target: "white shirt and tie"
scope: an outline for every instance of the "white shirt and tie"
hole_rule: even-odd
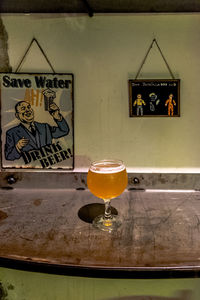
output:
[[[28,124],[23,123],[23,125],[27,130],[29,134],[34,142],[35,143],[36,143],[38,148],[40,148],[41,147],[40,142],[38,130],[37,130],[35,125],[33,121],[32,123],[26,123]]]

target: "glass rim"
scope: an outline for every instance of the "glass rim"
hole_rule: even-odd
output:
[[[123,161],[120,159],[101,159],[99,160],[95,160],[90,163],[91,166],[94,166],[98,164],[107,162],[107,163],[111,162],[109,163],[119,163],[120,165],[124,165]]]
[[[121,171],[122,171],[126,168],[122,160],[116,159],[104,159],[100,160],[97,160],[92,162],[89,169],[90,170],[93,172],[98,173],[104,173],[102,174],[111,173],[115,173]]]

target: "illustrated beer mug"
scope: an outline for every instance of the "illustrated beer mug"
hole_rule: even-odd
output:
[[[53,90],[47,89],[43,91],[44,99],[44,105],[45,111],[50,111],[50,106],[53,102],[56,97],[56,93]]]
[[[124,191],[126,187],[128,182],[128,178],[125,166],[122,161],[118,160],[101,160],[92,163],[89,169],[87,179],[87,183],[88,187],[92,194],[93,194],[99,198],[103,199],[105,204],[105,211],[104,215],[97,216],[94,220],[93,223],[94,226],[102,230],[111,232],[113,230],[119,227],[121,223],[118,216],[111,213],[111,209],[110,200],[118,196]]]

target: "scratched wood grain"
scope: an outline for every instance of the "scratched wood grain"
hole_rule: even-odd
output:
[[[119,197],[111,202],[112,206],[116,208],[122,221],[122,226],[115,232],[111,233],[103,232],[93,228],[92,224],[80,218],[80,209],[95,203],[103,203],[87,190],[80,191],[59,189],[55,190],[41,189],[43,190],[12,189],[14,190],[1,190],[0,195],[0,257],[43,263],[85,267],[131,269],[142,268],[200,268],[200,192],[171,193],[132,191],[126,191]]]

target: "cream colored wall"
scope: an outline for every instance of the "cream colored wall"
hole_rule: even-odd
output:
[[[78,277],[38,273],[29,272],[4,268],[0,268],[0,293],[3,288],[1,300],[74,300],[142,300],[146,299],[159,300],[199,300],[200,290],[200,278],[165,279],[119,279],[97,278]]]
[[[76,170],[87,168],[90,160],[111,157],[122,158],[129,170],[189,172],[193,171],[200,172],[200,133],[199,126],[200,104],[200,50],[200,15],[193,15],[128,15],[108,16],[98,15],[91,18],[87,16],[47,15],[15,16],[3,15],[2,19],[8,34],[10,64],[14,72],[33,37],[37,38],[52,64],[56,72],[73,73],[75,77],[75,164]],[[176,78],[181,78],[181,118],[129,118],[128,97],[128,79],[134,79],[149,46],[154,38],[156,38]],[[153,47],[141,74],[140,78],[171,78],[169,73],[156,47]],[[34,44],[24,62],[20,71],[27,72],[52,72],[38,48]]]

